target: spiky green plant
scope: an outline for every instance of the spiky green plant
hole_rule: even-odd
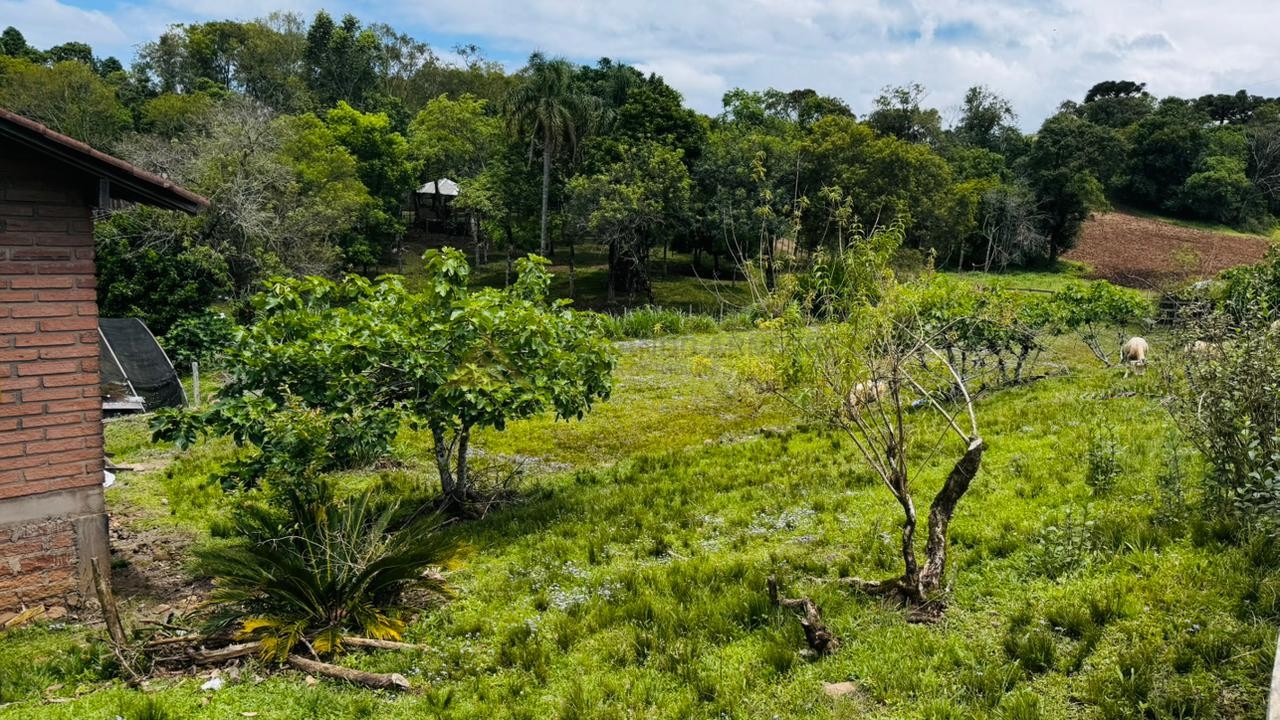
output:
[[[401,639],[409,609],[403,603],[405,591],[416,588],[444,591],[439,577],[423,571],[443,559],[448,551],[435,516],[420,518],[399,529],[393,529],[397,505],[376,506],[370,492],[337,502],[326,484],[304,483],[309,487],[280,489],[275,507],[259,504],[245,505],[234,521],[237,540],[224,544],[196,549],[198,568],[214,578],[215,588],[209,600],[218,607],[214,622],[237,628],[241,638],[262,641],[262,657],[283,661],[297,644],[305,640],[318,654],[341,653],[346,634],[394,641]]]

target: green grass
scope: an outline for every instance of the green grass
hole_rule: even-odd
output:
[[[1135,378],[1099,368],[1073,339],[1055,340],[1049,354],[1071,373],[983,396],[978,420],[990,447],[979,479],[961,505],[952,529],[951,605],[939,625],[910,625],[901,612],[841,587],[841,576],[888,577],[900,571],[896,542],[900,513],[845,437],[800,425],[783,407],[757,406],[730,390],[722,372],[763,338],[749,331],[624,343],[616,393],[581,422],[524,421],[477,439],[484,453],[530,461],[523,501],[452,529],[461,549],[449,577],[457,597],[413,624],[408,637],[428,650],[348,656],[343,662],[370,670],[405,673],[423,691],[398,698],[331,684],[307,687],[297,673],[263,673],[251,666],[219,693],[200,693],[202,678],[157,680],[143,699],[93,662],[47,670],[82,654],[87,630],[32,629],[0,636],[0,683],[17,675],[0,718],[156,717],[189,718],[378,718],[1249,718],[1262,717],[1280,607],[1280,559],[1269,543],[1230,544],[1196,522],[1164,522],[1156,483],[1174,430],[1159,403],[1154,372]],[[132,477],[108,494],[112,506],[129,505],[149,521],[199,528],[226,501],[216,492],[194,500],[199,477],[231,454],[222,444],[178,457],[169,467]],[[788,594],[813,596],[844,645],[834,657],[807,660],[798,621],[768,604],[764,585],[776,573]],[[431,485],[424,437],[406,432],[400,439],[398,468],[351,475],[351,481]],[[125,458],[161,458],[130,421],[111,425],[107,442]],[[917,475],[917,503],[938,487],[951,459],[944,451]],[[839,699],[825,696],[822,684],[852,680],[857,690]],[[937,421],[922,413],[911,418],[919,430],[937,429]],[[1090,480],[1090,447],[1108,456]],[[47,694],[72,701],[42,705],[46,688],[63,684]],[[1099,450],[1099,436],[1114,442],[1114,450]]]

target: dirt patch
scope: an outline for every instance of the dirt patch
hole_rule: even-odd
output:
[[[1090,275],[1126,286],[1148,289],[1159,288],[1185,281],[1212,277],[1224,269],[1259,262],[1268,250],[1268,241],[1260,236],[1237,235],[1185,227],[1123,213],[1114,212],[1095,215],[1085,224],[1078,245],[1064,256],[1067,260],[1082,262],[1090,267]]]
[[[183,613],[190,611],[206,597],[213,586],[208,579],[193,578],[184,566],[195,538],[193,534],[167,529],[138,529],[131,527],[130,518],[114,512],[111,518],[112,579],[114,593],[120,601],[134,607],[143,614],[161,616],[173,610]]]

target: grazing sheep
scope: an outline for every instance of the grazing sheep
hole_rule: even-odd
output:
[[[888,382],[881,380],[860,382],[855,384],[848,394],[846,408],[852,416],[864,407],[878,401],[887,395],[889,391]]]
[[[1202,340],[1197,340],[1186,346],[1186,351],[1193,354],[1209,354],[1217,350],[1217,344]]]
[[[1123,344],[1121,350],[1121,360],[1126,366],[1126,375],[1130,368],[1136,368],[1135,372],[1143,372],[1147,363],[1147,355],[1149,351],[1149,345],[1145,339],[1138,336],[1133,336]]]

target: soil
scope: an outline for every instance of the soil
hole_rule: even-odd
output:
[[[1088,266],[1090,276],[1105,279],[1118,284],[1145,289],[1159,289],[1187,281],[1212,277],[1224,269],[1257,262],[1263,258],[1269,246],[1268,240],[1260,236],[1231,234],[1186,227],[1118,212],[1096,214],[1085,223],[1078,246],[1064,255],[1065,259],[1084,263]]]
[[[184,565],[194,541],[194,535],[171,529],[139,528],[142,524],[120,512],[113,512],[111,516],[112,581],[113,591],[120,603],[133,607],[142,615],[162,618],[172,612],[184,614],[195,608],[208,594],[212,587],[210,580],[193,578]]]

